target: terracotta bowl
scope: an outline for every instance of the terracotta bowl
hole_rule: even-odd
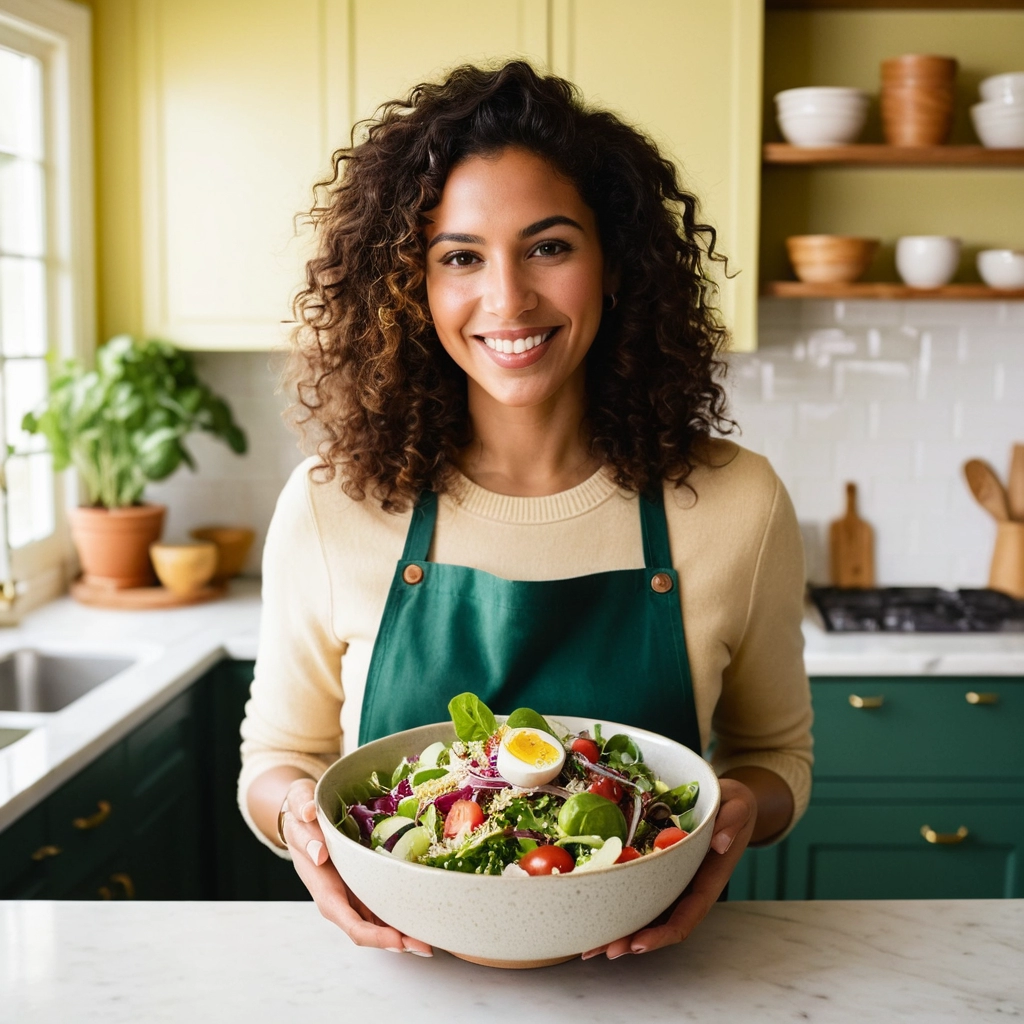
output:
[[[787,252],[797,277],[803,282],[833,284],[854,282],[865,273],[879,245],[879,240],[836,235],[803,235],[786,238]]]
[[[212,542],[196,542],[188,544],[170,544],[158,543],[150,546],[149,553],[158,579],[172,593],[183,596],[197,592],[212,579],[217,566],[218,549]]]
[[[689,882],[707,853],[721,794],[712,766],[692,750],[657,734],[611,722],[600,722],[605,736],[623,732],[634,738],[655,773],[672,787],[697,779],[701,790],[696,806],[701,824],[686,838],[669,848],[628,863],[586,873],[519,878],[458,873],[386,857],[350,839],[335,827],[343,803],[375,771],[388,777],[403,757],[416,754],[435,741],[451,742],[455,737],[450,721],[401,732],[369,743],[335,762],[320,779],[315,792],[317,814],[333,864],[352,891],[376,916],[408,935],[472,961],[498,967],[537,967],[556,963],[639,930],[671,905]],[[593,727],[595,719],[550,715],[572,732]]]
[[[881,76],[883,83],[935,82],[951,82],[957,73],[958,65],[956,58],[933,55],[908,54],[881,61]]]
[[[218,556],[214,579],[220,582],[239,575],[243,569],[256,533],[248,527],[209,526],[191,530],[190,534],[194,539],[211,542],[216,545]]]

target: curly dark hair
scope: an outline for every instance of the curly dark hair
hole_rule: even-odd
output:
[[[720,354],[728,335],[709,299],[716,291],[707,273],[708,260],[719,260],[713,227],[698,222],[697,199],[678,184],[675,167],[644,134],[609,112],[585,106],[571,82],[537,73],[528,63],[515,59],[496,68],[458,66],[439,84],[418,84],[405,99],[384,103],[373,120],[353,130],[351,146],[334,152],[332,177],[317,184],[311,217],[319,239],[318,254],[307,264],[306,285],[294,302],[298,321],[284,377],[296,396],[292,418],[303,432],[314,433],[322,477],[331,478],[340,470],[346,492],[358,500],[370,494],[389,512],[406,508],[422,489],[444,490],[460,450],[471,440],[465,375],[443,349],[432,323],[427,303],[422,214],[439,204],[449,172],[464,158],[518,146],[543,158],[572,183],[595,214],[606,262],[621,274],[616,307],[605,312],[586,361],[588,439],[591,452],[604,461],[621,487],[644,493],[664,479],[685,482],[712,430],[729,433]]]

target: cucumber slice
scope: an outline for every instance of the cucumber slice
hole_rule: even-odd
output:
[[[617,837],[613,836],[605,841],[604,845],[593,850],[592,855],[582,863],[577,863],[574,873],[593,871],[613,866],[621,854],[623,847],[622,841]]]
[[[419,765],[421,769],[436,767],[440,754],[446,749],[444,743],[439,741],[429,745],[421,754],[419,758]]]
[[[430,849],[432,838],[428,829],[423,826],[417,826],[404,833],[395,844],[391,852],[395,857],[409,861],[415,861]]]
[[[415,821],[409,817],[401,815],[395,815],[384,819],[375,826],[371,834],[371,847],[382,846],[394,833],[407,826],[415,825]]]
[[[397,810],[397,815],[408,817],[411,821],[416,819],[419,806],[418,797],[410,796],[401,800],[398,805]]]
[[[435,768],[422,768],[416,771],[411,777],[410,782],[414,789],[425,782],[445,776],[449,773],[447,768]]]

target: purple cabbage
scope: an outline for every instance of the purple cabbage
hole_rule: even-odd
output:
[[[393,815],[397,812],[398,803],[404,798],[412,795],[413,791],[410,781],[406,777],[392,791],[367,803],[367,807],[375,813]]]
[[[357,804],[349,807],[349,815],[355,820],[359,827],[361,834],[368,844],[374,827],[375,819],[374,813],[364,805]]]
[[[473,789],[469,785],[460,789],[437,797],[433,802],[438,813],[443,816],[446,816],[455,802],[466,799],[470,799],[473,794]]]

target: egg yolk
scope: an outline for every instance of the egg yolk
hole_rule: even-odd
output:
[[[537,733],[522,731],[512,737],[506,745],[506,749],[521,761],[539,768],[556,763],[558,757],[558,752],[550,743],[543,739]]]

